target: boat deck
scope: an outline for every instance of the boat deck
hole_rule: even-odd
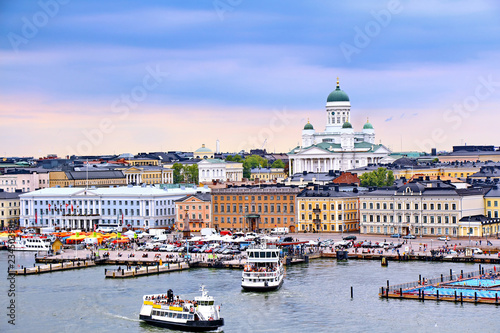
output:
[[[185,270],[190,268],[189,264],[185,263],[178,263],[174,264],[166,263],[167,264],[152,266],[146,266],[139,268],[138,266],[126,268],[120,268],[115,270],[111,270],[105,269],[105,278],[129,278],[149,275],[165,273],[177,271]]]

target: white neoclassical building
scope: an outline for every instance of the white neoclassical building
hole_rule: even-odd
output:
[[[243,164],[236,162],[230,162],[220,159],[214,158],[214,152],[203,144],[202,147],[193,152],[194,159],[201,159],[197,164],[199,173],[199,182],[204,183],[210,183],[215,180],[224,181],[242,181],[243,175]]]
[[[208,182],[212,182],[213,180],[230,181],[242,181],[243,175],[243,164],[236,162],[229,162],[219,159],[205,159],[198,162],[199,176],[199,181],[203,183]]]
[[[210,192],[210,188],[198,187],[191,188],[186,187],[163,189],[151,186],[130,186],[85,189],[72,187],[61,188],[57,187],[43,189],[20,195],[21,206],[20,215],[20,226],[24,228],[31,227],[58,227],[64,229],[71,229],[92,230],[98,227],[111,227],[126,226],[130,228],[170,228],[174,226],[176,213],[174,201],[190,194]]]
[[[312,124],[308,122],[303,128],[301,145],[293,149],[288,153],[290,170],[294,173],[306,172],[326,172],[330,170],[346,170],[371,164],[378,164],[391,153],[389,149],[380,144],[375,144],[375,132],[373,127],[369,122],[365,123],[361,132],[355,132],[350,122],[351,105],[348,95],[341,89],[337,79],[337,88],[328,95],[326,106],[326,113],[327,119],[325,132],[316,132]]]

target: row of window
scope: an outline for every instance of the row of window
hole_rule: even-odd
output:
[[[229,217],[225,218],[226,217],[221,217],[220,220],[221,223],[234,223],[232,224],[239,223],[243,223],[243,218],[239,216],[238,220],[237,217],[232,217],[234,218]],[[271,225],[272,224],[277,223],[281,223],[281,217],[277,217],[276,220],[274,217],[268,218],[269,217],[264,217],[264,224],[268,224],[270,220]],[[286,225],[288,222],[288,218],[284,216],[283,221]],[[290,216],[290,223],[294,223],[294,218]],[[218,222],[218,218],[217,216],[213,218],[215,222]],[[261,223],[263,222],[258,222]]]
[[[197,218],[195,213],[192,213],[191,218],[194,219],[199,218],[197,219],[202,219],[202,215],[203,214],[199,213]],[[179,214],[179,219],[181,220],[183,219],[183,215],[181,214]],[[207,213],[205,218],[208,220],[209,218],[209,213],[208,215]],[[187,215],[189,219],[189,214],[187,214]]]
[[[344,206],[344,210],[348,210],[357,209],[357,207],[356,203],[343,203],[345,204],[340,203],[336,205],[338,210],[342,210],[342,206],[343,206]],[[320,204],[316,203],[313,209],[313,204],[309,203],[307,207],[308,207],[308,210],[315,209],[320,209]],[[335,210],[335,204],[331,202],[330,206],[330,210]],[[322,208],[323,210],[327,210],[327,206],[328,207],[326,203],[322,203]],[[301,209],[305,211],[305,203],[301,203]]]
[[[244,213],[242,212],[248,213],[250,208],[252,213],[256,212],[261,213],[293,213],[294,211],[294,206],[290,202],[289,209],[287,204],[267,204],[261,205],[263,204],[253,205],[249,206],[248,204],[243,205],[241,204],[237,206],[236,204],[220,204],[220,207],[218,204],[214,204],[214,213]]]
[[[355,224],[347,224],[343,225],[341,224],[337,226],[335,224],[331,224],[330,227],[330,231],[340,231],[338,232],[344,231],[357,230],[357,225]],[[315,225],[309,224],[310,225],[305,224],[301,224],[301,229],[302,231],[315,229]],[[323,224],[321,228],[322,228],[323,231],[329,231],[328,224]]]
[[[344,213],[345,220],[355,220],[357,217],[357,213],[346,213],[345,215]],[[318,215],[308,214],[308,220],[312,220],[314,219],[319,220],[320,216]],[[342,214],[338,214],[337,219],[337,221],[341,221],[343,220],[343,216]],[[322,221],[327,222],[327,219],[328,215],[323,213],[323,217]],[[331,217],[329,221],[335,221],[335,214],[331,214],[330,217]],[[301,214],[302,221],[306,221],[306,214]]]
[[[13,201],[15,202],[9,202],[9,203],[8,207],[12,207],[12,206],[16,207],[17,206],[17,202]],[[3,202],[0,203],[0,207],[1,207],[3,208],[5,203]]]
[[[224,199],[225,197],[227,202],[231,200],[231,196],[227,195],[228,196],[220,195],[221,196],[214,195],[213,200],[217,201],[219,197],[221,202],[222,201],[226,200]],[[268,195],[263,195],[265,196],[257,196],[257,200],[260,201],[262,200],[267,201],[268,199]],[[255,201],[256,196],[250,196],[250,201]],[[288,200],[288,196],[287,195],[283,195],[283,200]],[[269,196],[269,200],[274,200],[275,196],[271,195],[272,196]],[[281,200],[281,196],[277,194],[276,199],[277,200]],[[243,200],[243,196],[238,196],[238,200],[242,201]],[[232,196],[232,200],[236,202],[236,196]],[[244,196],[245,200],[249,200],[249,196]],[[293,200],[293,196],[289,196],[289,200]]]
[[[140,216],[140,209],[123,209],[101,209],[103,210],[95,209],[72,209],[68,208],[66,209],[61,209],[60,213],[65,214],[91,214],[106,214],[106,210],[108,215],[117,215],[136,216]],[[174,213],[174,208],[169,208],[167,209],[156,209],[156,216],[165,215],[170,215]],[[57,213],[52,210],[49,213],[49,209],[38,209],[34,208],[34,214],[47,214],[45,215],[54,214],[59,214],[58,210]],[[145,216],[150,216],[150,210],[145,208]],[[25,213],[29,216],[29,210],[30,209],[26,208]]]
[[[21,210],[15,209],[9,209],[9,216],[13,216],[14,214],[14,216],[19,215],[20,211]],[[0,216],[6,216],[4,215],[6,210],[1,210],[0,212]]]
[[[487,201],[487,207],[491,207],[492,205],[492,201],[488,200]],[[496,201],[493,201],[494,205],[494,207],[498,207],[498,201],[494,200]]]
[[[456,205],[454,202],[451,206],[447,203],[443,204],[440,203],[436,204],[432,203],[428,204],[423,202],[422,207],[423,210],[431,209],[430,210],[438,209],[436,210],[450,210],[448,209],[456,210]],[[368,205],[366,202],[363,202],[362,208],[366,210],[368,206],[370,209],[374,209],[375,206],[377,210],[384,209],[384,210],[388,209],[393,210],[395,205],[392,203],[386,204],[388,203],[376,203],[375,205],[371,201]],[[416,210],[420,207],[418,203],[413,203],[413,208],[411,203],[407,203],[403,205],[402,203],[398,203],[396,206],[398,210],[402,210],[403,207],[407,210],[413,209]]]
[[[422,223],[451,223],[457,223],[457,216],[451,216],[451,221],[449,216],[428,216],[424,215],[422,218]],[[394,223],[395,220],[393,215],[368,215],[364,214],[362,218],[362,222],[385,222]],[[403,216],[399,215],[396,219],[398,223],[412,223],[411,216],[407,216],[403,220]],[[420,223],[419,216],[413,216],[413,223]]]
[[[98,205],[100,201],[74,200],[73,202],[69,201],[58,201],[60,200],[55,201],[41,200],[40,201],[34,200],[34,205],[49,205],[53,206],[70,204],[77,205]],[[133,200],[127,201],[129,200],[104,200],[100,203],[103,205],[114,205],[112,206],[121,205],[131,205],[131,206],[135,205],[140,206],[140,201]],[[173,205],[173,200],[157,200],[154,205]],[[144,200],[146,206],[150,205],[149,204],[149,200]]]

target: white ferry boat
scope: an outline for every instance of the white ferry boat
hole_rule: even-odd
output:
[[[208,294],[204,287],[205,286],[201,286],[202,297],[197,297],[193,300],[181,300],[178,296],[174,296],[170,288],[166,294],[147,295],[143,296],[143,304],[141,309],[139,318],[148,323],[157,326],[177,330],[199,332],[215,330],[224,325],[224,319],[220,317],[220,306],[214,305],[214,298]]]
[[[276,246],[257,245],[253,245],[247,249],[247,262],[245,265],[242,275],[242,288],[251,291],[267,291],[279,289],[283,283],[284,273],[284,268],[279,255],[279,250]]]
[[[47,251],[51,250],[52,238],[44,236],[22,236],[16,238],[13,247],[14,250],[19,251]]]

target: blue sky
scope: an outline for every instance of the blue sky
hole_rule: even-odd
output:
[[[91,154],[168,150],[192,150],[204,144],[215,149],[215,140],[219,138],[223,152],[265,146],[268,150],[287,151],[298,143],[304,123],[309,119],[317,130],[323,130],[326,120],[324,108],[327,95],[334,89],[337,75],[351,100],[353,127],[359,130],[368,117],[376,130],[377,140],[394,150],[429,150],[432,146],[445,151],[458,144],[496,144],[500,85],[499,57],[500,39],[500,6],[494,1],[310,1],[306,2],[229,0],[203,1],[100,1],[42,0],[38,2],[5,1],[0,4],[0,118],[1,155]],[[133,96],[130,104],[120,101],[127,96]],[[156,71],[156,81],[150,77]]]

